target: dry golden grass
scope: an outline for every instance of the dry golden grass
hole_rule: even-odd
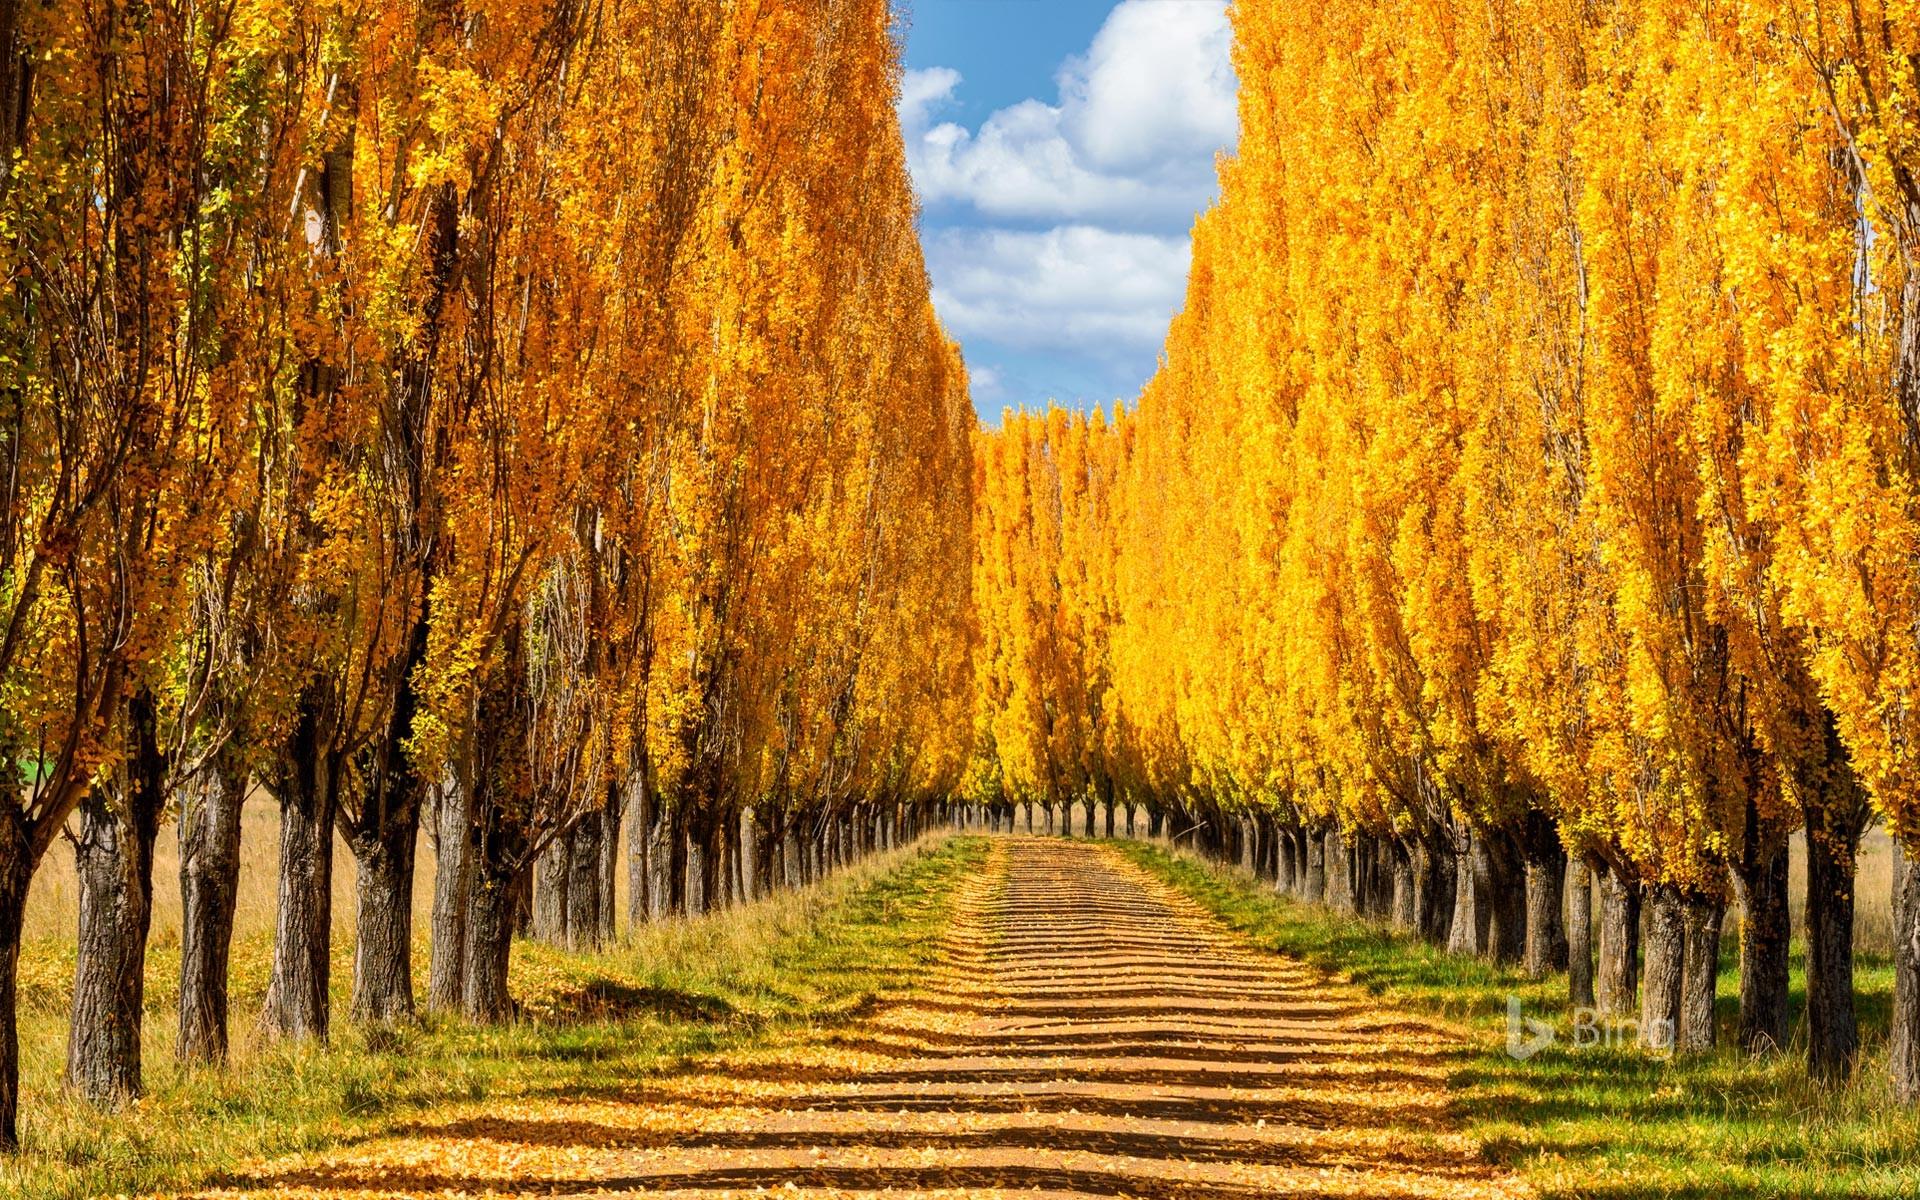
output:
[[[271,797],[257,789],[243,809],[241,869],[235,921],[235,940],[244,941],[256,934],[270,934],[275,920],[279,812]],[[35,876],[25,910],[24,940],[28,943],[75,939],[77,919],[77,884],[70,846],[61,841],[50,851]],[[150,943],[154,948],[177,947],[181,934],[178,826],[171,822],[162,827],[155,850],[153,919]],[[344,842],[336,838],[333,888],[335,930],[350,931],[353,919],[355,875],[352,856]],[[434,859],[424,832],[420,839],[414,895],[415,918],[424,920],[431,907]]]

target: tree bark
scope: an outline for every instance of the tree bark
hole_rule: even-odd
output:
[[[1586,854],[1571,856],[1568,863],[1566,893],[1566,920],[1568,951],[1569,1001],[1574,1008],[1595,1008],[1591,868]]]
[[[1352,913],[1354,909],[1350,863],[1345,839],[1337,828],[1329,828],[1323,836],[1323,868],[1326,880],[1326,904],[1336,912]]]
[[[462,1010],[467,1019],[482,1023],[501,1023],[511,1018],[513,1009],[507,982],[513,933],[515,880],[500,868],[502,855],[486,853],[484,849],[477,857],[472,884]]]
[[[690,866],[692,858],[684,799],[676,798],[669,812],[665,834],[667,852],[666,875],[666,913],[673,915],[683,915],[695,910],[689,892]]]
[[[614,782],[607,785],[605,805],[600,812],[601,834],[599,845],[600,850],[597,877],[597,902],[598,919],[596,945],[610,945],[618,937],[616,880],[619,856],[619,839],[626,798],[625,789]]]
[[[1568,967],[1569,945],[1564,923],[1567,856],[1552,821],[1537,810],[1528,811],[1523,837],[1525,860],[1524,971],[1535,980]]]
[[[1894,890],[1894,943],[1895,991],[1890,1023],[1890,1049],[1889,1068],[1895,1094],[1905,1104],[1920,1102],[1920,850],[1906,843],[1896,843]]]
[[[573,830],[566,863],[571,875],[565,897],[564,946],[576,951],[595,950],[600,944],[601,912],[600,876],[604,839],[604,809],[596,809],[584,814]]]
[[[281,812],[277,916],[271,972],[262,1021],[264,1031],[281,1038],[325,1040],[328,1036],[332,860],[337,771],[331,750],[325,745],[321,702],[311,688],[302,700],[278,787]]]
[[[1789,905],[1789,851],[1783,841],[1755,857],[1735,878],[1743,911],[1741,926],[1739,1044],[1748,1054],[1758,1055],[1776,1053],[1785,1047],[1789,1034],[1789,1009],[1791,921]]]
[[[1445,946],[1450,940],[1456,885],[1455,858],[1436,844],[1437,839],[1422,836],[1414,843],[1414,900],[1417,928],[1423,939],[1432,945]]]
[[[643,771],[636,768],[631,777],[632,792],[627,800],[625,817],[628,890],[627,899],[629,930],[636,931],[652,917],[651,844],[655,805]]]
[[[1809,1029],[1809,1073],[1816,1081],[1839,1083],[1851,1076],[1859,1045],[1853,979],[1854,876],[1861,822],[1843,819],[1831,808],[1810,808],[1806,836],[1808,850],[1806,975],[1806,1012]],[[1827,820],[1824,829],[1812,823],[1823,817]]]
[[[18,1151],[19,1050],[17,1016],[18,963],[25,903],[35,865],[24,820],[17,806],[0,804],[0,1155]]]
[[[1718,956],[1725,906],[1719,897],[1692,895],[1685,898],[1682,911],[1684,945],[1683,988],[1674,1048],[1680,1053],[1702,1053],[1712,1049],[1716,1041],[1716,1008]]]
[[[572,850],[574,830],[568,829],[553,837],[537,857],[534,869],[534,890],[532,920],[532,937],[546,944],[562,948],[568,945],[567,931],[573,876]]]
[[[229,1049],[229,1003],[228,970],[240,869],[241,817],[250,778],[237,749],[229,747],[218,752],[203,778],[186,794],[179,824],[182,916],[179,1017],[176,1057],[185,1064],[224,1063]]]
[[[1306,877],[1303,899],[1313,903],[1324,903],[1327,893],[1327,866],[1325,854],[1325,840],[1318,831],[1308,830],[1305,835]]]
[[[1639,881],[1622,873],[1618,865],[1604,861],[1601,865],[1601,915],[1595,988],[1598,1011],[1609,1016],[1626,1016],[1635,1013],[1639,978],[1639,939],[1641,892]]]
[[[1454,861],[1455,888],[1453,909],[1446,949],[1452,954],[1476,956],[1486,953],[1486,933],[1490,923],[1486,916],[1485,873],[1476,868],[1477,860],[1484,857],[1478,850],[1479,834],[1469,832],[1463,841],[1456,845]]]
[[[389,1025],[411,1021],[415,1015],[411,968],[412,926],[412,898],[417,837],[417,804],[412,819],[373,822],[373,827],[355,835],[350,844],[356,858],[356,933],[351,1002],[352,1019],[362,1024]]]
[[[354,759],[356,805],[343,810],[342,833],[356,861],[356,934],[350,1006],[351,1017],[358,1022],[383,1025],[412,1020],[415,1014],[411,967],[414,867],[425,781],[419,776],[405,747],[421,704],[414,685],[427,658],[430,626],[425,602],[420,603],[412,626],[407,660],[387,718],[385,734]]]
[[[703,843],[700,847],[700,892],[704,911],[717,911],[726,907],[727,901],[723,871],[726,855],[726,816],[713,815],[703,822]]]
[[[1559,844],[1559,835],[1548,834],[1554,842],[1550,849],[1529,842],[1526,860],[1526,948],[1523,955],[1524,970],[1535,979],[1546,979],[1549,974],[1567,968],[1567,854]]]
[[[1644,950],[1645,958],[1639,1031],[1641,1046],[1655,1050],[1673,1050],[1681,1012],[1686,944],[1682,900],[1677,890],[1669,884],[1658,884],[1649,890]]]
[[[152,859],[163,802],[160,794],[164,769],[147,728],[148,755],[135,752],[113,787],[97,786],[80,805],[81,829],[75,848],[79,898],[77,959],[65,1084],[92,1104],[115,1109],[142,1094],[141,1053],[145,957],[152,907]]]
[[[1487,926],[1484,946],[1495,962],[1518,965],[1524,959],[1528,934],[1529,894],[1526,862],[1517,838],[1503,829],[1493,829],[1476,838],[1475,874],[1483,876]]]
[[[648,887],[648,917],[653,920],[663,919],[669,914],[672,888],[670,877],[672,862],[672,824],[669,814],[662,809],[657,792],[649,788],[650,820],[647,855]]]
[[[1391,855],[1391,923],[1396,930],[1411,932],[1417,928],[1418,918],[1414,864],[1414,852],[1405,839],[1397,837],[1388,840],[1388,848]]]
[[[434,807],[433,825],[436,871],[427,1007],[434,1012],[451,1013],[463,1010],[466,971],[467,919],[472,887],[473,840],[472,795],[466,783],[453,783],[440,788]]]

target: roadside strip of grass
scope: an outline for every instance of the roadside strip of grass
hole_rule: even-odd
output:
[[[437,1020],[394,1030],[339,1028],[330,1048],[264,1045],[246,1036],[245,1025],[258,1000],[241,986],[234,997],[236,1059],[227,1070],[183,1071],[171,1062],[173,1012],[148,1010],[148,1096],[125,1112],[107,1116],[63,1095],[57,1084],[66,1035],[61,996],[48,988],[22,1016],[26,1085],[22,1108],[23,1154],[0,1162],[0,1197],[44,1200],[171,1191],[193,1187],[250,1160],[380,1136],[432,1106],[626,1085],[703,1053],[742,1046],[798,1025],[832,1024],[851,1018],[935,959],[957,884],[986,860],[986,843],[980,838],[949,838],[882,855],[810,888],[702,918],[650,926],[601,954],[572,955],[524,941],[515,947],[511,982],[524,1019],[494,1028]],[[334,1012],[346,1012],[345,973],[336,961]],[[37,964],[29,977],[58,977],[58,961]],[[169,965],[155,961],[148,974],[161,984]]]
[[[1570,1047],[1565,975],[1537,982],[1485,962],[1454,956],[1377,925],[1286,898],[1244,872],[1214,866],[1154,844],[1120,843],[1125,853],[1262,947],[1305,961],[1357,985],[1389,1005],[1440,1017],[1468,1039],[1452,1070],[1459,1126],[1480,1140],[1486,1157],[1521,1172],[1543,1197],[1626,1198],[1778,1197],[1877,1200],[1920,1196],[1920,1113],[1894,1102],[1884,1071],[1884,1039],[1893,980],[1887,963],[1863,958],[1855,972],[1867,1049],[1854,1084],[1832,1091],[1809,1083],[1798,1051],[1756,1062],[1730,1046],[1737,1013],[1737,963],[1723,961],[1719,988],[1720,1050],[1698,1058],[1665,1060],[1626,1046]],[[1560,1035],[1556,1043],[1522,1062],[1506,1053],[1508,997],[1518,997],[1525,1016],[1553,1024]],[[1805,993],[1796,967],[1791,1008],[1797,1023]]]

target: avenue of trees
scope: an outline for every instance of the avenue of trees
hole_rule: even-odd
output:
[[[106,1107],[138,1095],[155,840],[178,834],[183,909],[178,1054],[218,1064],[236,1018],[290,1040],[328,1037],[335,836],[350,849],[357,888],[349,1019],[380,1025],[429,1009],[487,1022],[511,1016],[507,968],[516,933],[587,948],[613,936],[622,873],[632,922],[701,911],[798,883],[946,818],[954,801],[1001,825],[1022,805],[1072,829],[1191,835],[1297,892],[1571,984],[1571,1000],[1673,1031],[1682,1053],[1713,1044],[1714,961],[1728,907],[1741,908],[1738,1043],[1757,1054],[1789,1044],[1788,840],[1807,842],[1806,1023],[1810,1072],[1842,1081],[1858,1059],[1851,948],[1857,845],[1876,819],[1898,846],[1891,1077],[1903,1099],[1920,1100],[1920,14],[1917,0],[1243,0],[1234,7],[1242,134],[1195,229],[1187,301],[1139,403],[1115,414],[1018,414],[978,432],[959,354],[933,316],[897,119],[898,53],[888,0],[0,0],[0,751],[17,772],[0,805],[0,1151],[17,1146],[16,973],[27,889],[50,852],[74,854],[80,893],[67,1085]],[[277,918],[264,1012],[228,1012],[242,805],[278,806]],[[436,859],[431,930],[413,929],[414,854],[424,835]]]
[[[1809,1070],[1823,1081],[1848,1077],[1859,1053],[1852,978],[1854,863],[1861,833],[1877,817],[1898,846],[1891,1075],[1901,1098],[1920,1099],[1920,368],[1920,9],[1910,0],[1330,0],[1234,6],[1242,132],[1215,205],[1196,222],[1187,301],[1139,403],[1116,417],[1018,413],[980,440],[975,587],[981,630],[971,794],[988,804],[1090,805],[1147,803],[1166,822],[1306,896],[1388,919],[1442,945],[1569,976],[1573,1001],[1672,1032],[1682,1053],[1711,1046],[1716,952],[1729,903],[1742,906],[1738,1042],[1757,1054],[1789,1044],[1788,838],[1803,830],[1810,854],[1805,952]]]
[[[17,1146],[16,974],[23,902],[37,866],[70,836],[82,893],[67,1084],[107,1106],[140,1092],[142,995],[156,837],[169,821],[182,841],[181,1056],[220,1061],[234,1019],[289,1039],[327,1036],[334,831],[351,850],[358,882],[351,1018],[404,1021],[417,1003],[484,1021],[509,1015],[506,966],[516,929],[582,946],[614,929],[614,873],[629,871],[632,919],[700,909],[800,881],[929,821],[966,770],[970,700],[971,408],[959,355],[932,315],[896,116],[897,54],[887,0],[463,0],[0,0],[0,750],[17,774],[0,807],[0,1150]],[[278,915],[265,1013],[228,1014],[227,979],[242,803],[255,791],[280,808]],[[425,828],[437,859],[429,980],[410,974],[415,845]]]

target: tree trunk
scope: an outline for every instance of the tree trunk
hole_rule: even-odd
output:
[[[564,948],[568,945],[567,933],[573,876],[572,845],[575,831],[568,829],[553,837],[537,857],[534,868],[534,892],[532,910],[532,937],[548,945]]]
[[[324,1040],[328,1036],[332,860],[337,770],[331,752],[325,745],[319,699],[310,691],[302,700],[279,788],[281,815],[277,917],[270,978],[261,1027],[271,1035],[286,1038]]]
[[[600,877],[604,836],[604,809],[595,809],[582,816],[572,832],[566,863],[571,875],[565,895],[564,939],[561,944],[577,952],[598,948],[601,923],[600,904]]]
[[[1525,860],[1525,927],[1524,970],[1531,978],[1540,979],[1569,965],[1569,946],[1564,924],[1567,856],[1552,821],[1536,809],[1528,811],[1523,837]]]
[[[691,911],[688,883],[689,877],[690,847],[684,800],[677,799],[670,809],[665,833],[667,854],[666,873],[666,913],[673,915],[683,915]]]
[[[241,817],[249,781],[247,770],[236,749],[229,747],[219,751],[204,777],[186,794],[179,824],[182,911],[179,1018],[176,1055],[183,1064],[224,1063],[229,1047],[228,969],[240,867]]]
[[[1417,928],[1416,888],[1413,861],[1414,853],[1406,840],[1395,837],[1388,840],[1388,848],[1391,855],[1391,924],[1397,931],[1410,932]]]
[[[1850,1077],[1859,1046],[1853,979],[1854,877],[1860,822],[1839,819],[1832,809],[1811,808],[1806,835],[1808,851],[1806,977],[1806,1011],[1809,1030],[1809,1074],[1820,1082],[1839,1083]],[[1827,828],[1819,829],[1812,822],[1824,815]]]
[[[1755,857],[1735,878],[1743,911],[1741,924],[1739,1045],[1752,1055],[1773,1054],[1786,1046],[1789,1033],[1789,1009],[1791,920],[1789,905],[1789,851],[1783,841]]]
[[[1485,873],[1476,869],[1476,860],[1484,857],[1478,851],[1479,836],[1469,831],[1463,841],[1457,843],[1454,858],[1455,889],[1453,909],[1446,948],[1448,952],[1459,955],[1478,956],[1486,951],[1486,934],[1489,924],[1486,914]]]
[[[700,891],[705,911],[717,911],[725,907],[727,900],[723,871],[726,853],[725,816],[716,815],[705,822],[704,841],[700,848]]]
[[[1896,843],[1894,890],[1894,943],[1895,991],[1890,1023],[1890,1072],[1895,1093],[1901,1101],[1910,1105],[1920,1101],[1920,851],[1906,843]]]
[[[1702,1053],[1712,1049],[1716,1041],[1716,1007],[1718,956],[1725,906],[1718,897],[1695,895],[1686,897],[1682,911],[1684,946],[1683,990],[1674,1049],[1680,1053]]]
[[[1595,987],[1597,1007],[1601,1013],[1612,1016],[1629,1016],[1635,1012],[1639,977],[1639,939],[1641,892],[1638,880],[1626,875],[1613,863],[1601,863],[1601,914]]]
[[[75,848],[79,903],[77,959],[65,1084],[92,1104],[115,1109],[141,1094],[141,1047],[145,956],[152,906],[151,865],[160,812],[159,779],[137,783],[129,778],[110,790],[99,784],[80,805],[81,829]]]
[[[405,743],[413,735],[420,699],[414,688],[428,655],[429,623],[425,603],[420,604],[412,629],[407,664],[390,712],[384,736],[356,759],[357,811],[349,808],[341,830],[356,861],[356,935],[350,1011],[355,1022],[384,1025],[412,1020],[415,1014],[411,967],[414,867],[425,781],[416,771]]]
[[[672,841],[673,828],[670,816],[661,806],[658,794],[649,787],[651,813],[647,854],[648,886],[648,915],[651,920],[664,919],[671,911],[672,882],[670,878],[673,858]]]
[[[1455,857],[1438,844],[1438,839],[1421,835],[1414,844],[1414,901],[1416,925],[1421,937],[1432,946],[1447,946],[1451,940],[1452,918],[1456,902],[1455,889],[1456,874]]]
[[[1653,1050],[1673,1050],[1681,1011],[1686,941],[1682,901],[1677,889],[1667,884],[1657,884],[1649,892],[1645,937],[1645,959],[1639,1031],[1641,1046]]]
[[[468,923],[467,969],[464,981],[462,1011],[469,1020],[484,1023],[502,1023],[512,1016],[512,1004],[507,982],[513,933],[515,880],[500,868],[499,856],[487,854],[483,848],[475,865]]]
[[[1327,893],[1327,866],[1325,852],[1325,839],[1316,831],[1308,830],[1305,838],[1306,864],[1306,879],[1304,899],[1314,903],[1324,903]]]
[[[16,805],[0,803],[0,1155],[18,1151],[19,1050],[17,1016],[18,963],[25,903],[34,867],[25,823]]]
[[[1528,935],[1529,893],[1527,865],[1518,840],[1504,829],[1493,829],[1476,839],[1475,874],[1485,874],[1484,895],[1487,924],[1485,947],[1495,961],[1504,964],[1520,964],[1524,959]],[[1559,908],[1556,895],[1553,908]],[[1559,940],[1563,945],[1564,935],[1560,934]]]
[[[1392,836],[1375,836],[1370,838],[1370,877],[1368,913],[1375,919],[1392,923],[1396,921],[1396,905],[1404,889],[1407,911],[1411,911],[1410,870],[1407,885],[1402,889],[1399,873],[1405,865],[1403,850]]]
[[[373,821],[349,842],[357,863],[356,900],[356,939],[353,969],[351,1012],[353,1020],[362,1024],[389,1025],[413,1020],[415,1013],[411,970],[412,906],[418,811],[416,804],[408,806],[414,816]]]
[[[653,916],[651,852],[655,805],[643,770],[634,770],[631,779],[632,794],[628,798],[626,808],[626,844],[628,891],[627,900],[629,930],[636,931]]]
[[[79,909],[76,969],[66,1072],[66,1085],[94,1105],[116,1108],[142,1093],[142,1035],[145,958],[152,911],[152,859],[165,799],[166,759],[159,743],[154,696],[143,687],[128,703],[126,757],[108,785],[97,784],[80,806],[81,830],[75,848]]]
[[[741,810],[738,823],[738,874],[740,899],[743,904],[755,900],[758,878],[758,859],[762,856],[757,835],[757,815],[752,808]],[[890,850],[895,833],[891,809],[882,813],[882,848]]]
[[[602,833],[599,842],[600,850],[597,877],[597,903],[598,919],[596,945],[610,945],[618,936],[616,905],[617,901],[616,879],[619,856],[619,840],[625,801],[624,789],[611,781],[607,786],[605,807],[599,813]]]
[[[433,1012],[450,1013],[463,1010],[468,936],[467,921],[472,889],[473,845],[472,795],[466,784],[452,783],[439,788],[435,804],[433,827],[436,868],[427,1007]]]
[[[1566,895],[1566,922],[1568,951],[1569,1002],[1573,1007],[1591,1009],[1595,1007],[1592,906],[1591,865],[1585,854],[1571,856],[1568,865]]]
[[[1326,881],[1326,904],[1336,912],[1346,914],[1354,913],[1354,900],[1352,888],[1351,865],[1346,841],[1337,828],[1329,828],[1325,833],[1323,841],[1323,865]]]

